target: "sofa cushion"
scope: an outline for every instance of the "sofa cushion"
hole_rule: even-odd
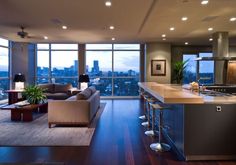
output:
[[[85,100],[89,98],[92,94],[92,91],[88,88],[86,88],[86,89],[76,95],[77,100]]]
[[[68,98],[68,95],[65,93],[45,93],[46,97],[49,99],[62,100],[64,100]]]
[[[93,95],[96,91],[96,88],[94,86],[90,86],[89,88],[91,91]]]
[[[38,84],[38,88],[39,87],[45,91],[43,92],[52,93],[54,92],[54,84]]]
[[[64,93],[62,92],[68,92],[72,87],[72,85],[70,84],[53,84],[55,85],[54,90],[55,93],[60,92]]]

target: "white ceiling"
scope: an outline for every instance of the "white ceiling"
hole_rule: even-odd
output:
[[[210,0],[208,5],[204,6],[200,5],[200,0],[112,0],[112,7],[109,8],[104,5],[105,0],[1,0],[0,5],[0,36],[11,40],[25,42],[68,42],[91,43],[110,43],[112,37],[116,37],[116,42],[122,43],[131,42],[150,42],[154,41],[165,42],[175,44],[182,44],[187,41],[191,44],[209,45],[211,44],[208,40],[213,32],[223,31],[229,32],[230,42],[232,44],[236,43],[236,22],[229,22],[229,17],[236,17],[236,0]],[[20,30],[20,26],[25,26],[25,31],[27,31],[32,38],[22,39],[15,34]],[[187,16],[189,19],[185,22],[181,21],[181,16]],[[167,40],[163,41],[161,36],[164,32],[167,36]],[[60,29],[63,24],[68,26],[67,30]],[[115,25],[115,30],[109,30],[109,25]],[[176,31],[168,31],[171,26],[175,27]],[[209,27],[215,28],[212,32],[208,32]],[[49,40],[44,40],[42,36],[48,36]]]

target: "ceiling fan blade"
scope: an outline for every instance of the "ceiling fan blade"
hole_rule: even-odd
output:
[[[28,35],[27,38],[32,39],[43,39],[43,37],[42,36],[38,36]]]

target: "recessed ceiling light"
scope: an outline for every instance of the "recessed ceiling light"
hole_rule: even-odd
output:
[[[105,2],[105,6],[110,7],[112,4],[110,0],[106,0]]]
[[[212,31],[213,29],[211,26],[209,29],[208,27],[208,31]]]
[[[181,20],[183,21],[187,21],[188,19],[188,17],[182,17]]]
[[[110,40],[114,41],[116,39],[114,37]]]
[[[44,39],[47,40],[49,38],[46,36],[44,36]]]
[[[62,28],[62,29],[66,30],[64,29],[67,29],[67,26],[63,25]]]
[[[202,0],[201,3],[203,5],[207,5],[209,2],[209,0]]]
[[[213,41],[213,38],[209,38],[209,41]]]
[[[166,34],[162,34],[162,37],[166,37]]]
[[[186,42],[185,41],[185,45],[188,45],[190,43]]]
[[[170,31],[174,31],[175,29],[176,28],[172,27],[171,26]]]
[[[231,18],[230,19],[231,22],[236,21],[236,17],[233,17]]]
[[[161,39],[165,41],[167,39],[165,38]]]
[[[110,26],[109,29],[112,30],[116,27],[113,26]]]

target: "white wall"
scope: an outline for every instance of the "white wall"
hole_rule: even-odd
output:
[[[151,81],[161,83],[170,83],[171,81],[171,44],[159,43],[153,42],[155,43],[147,43],[146,46],[146,56],[145,60],[146,62],[146,66],[145,71],[146,69],[145,76],[145,81]],[[151,76],[151,60],[155,60],[158,59],[165,59],[166,61],[166,76]]]

